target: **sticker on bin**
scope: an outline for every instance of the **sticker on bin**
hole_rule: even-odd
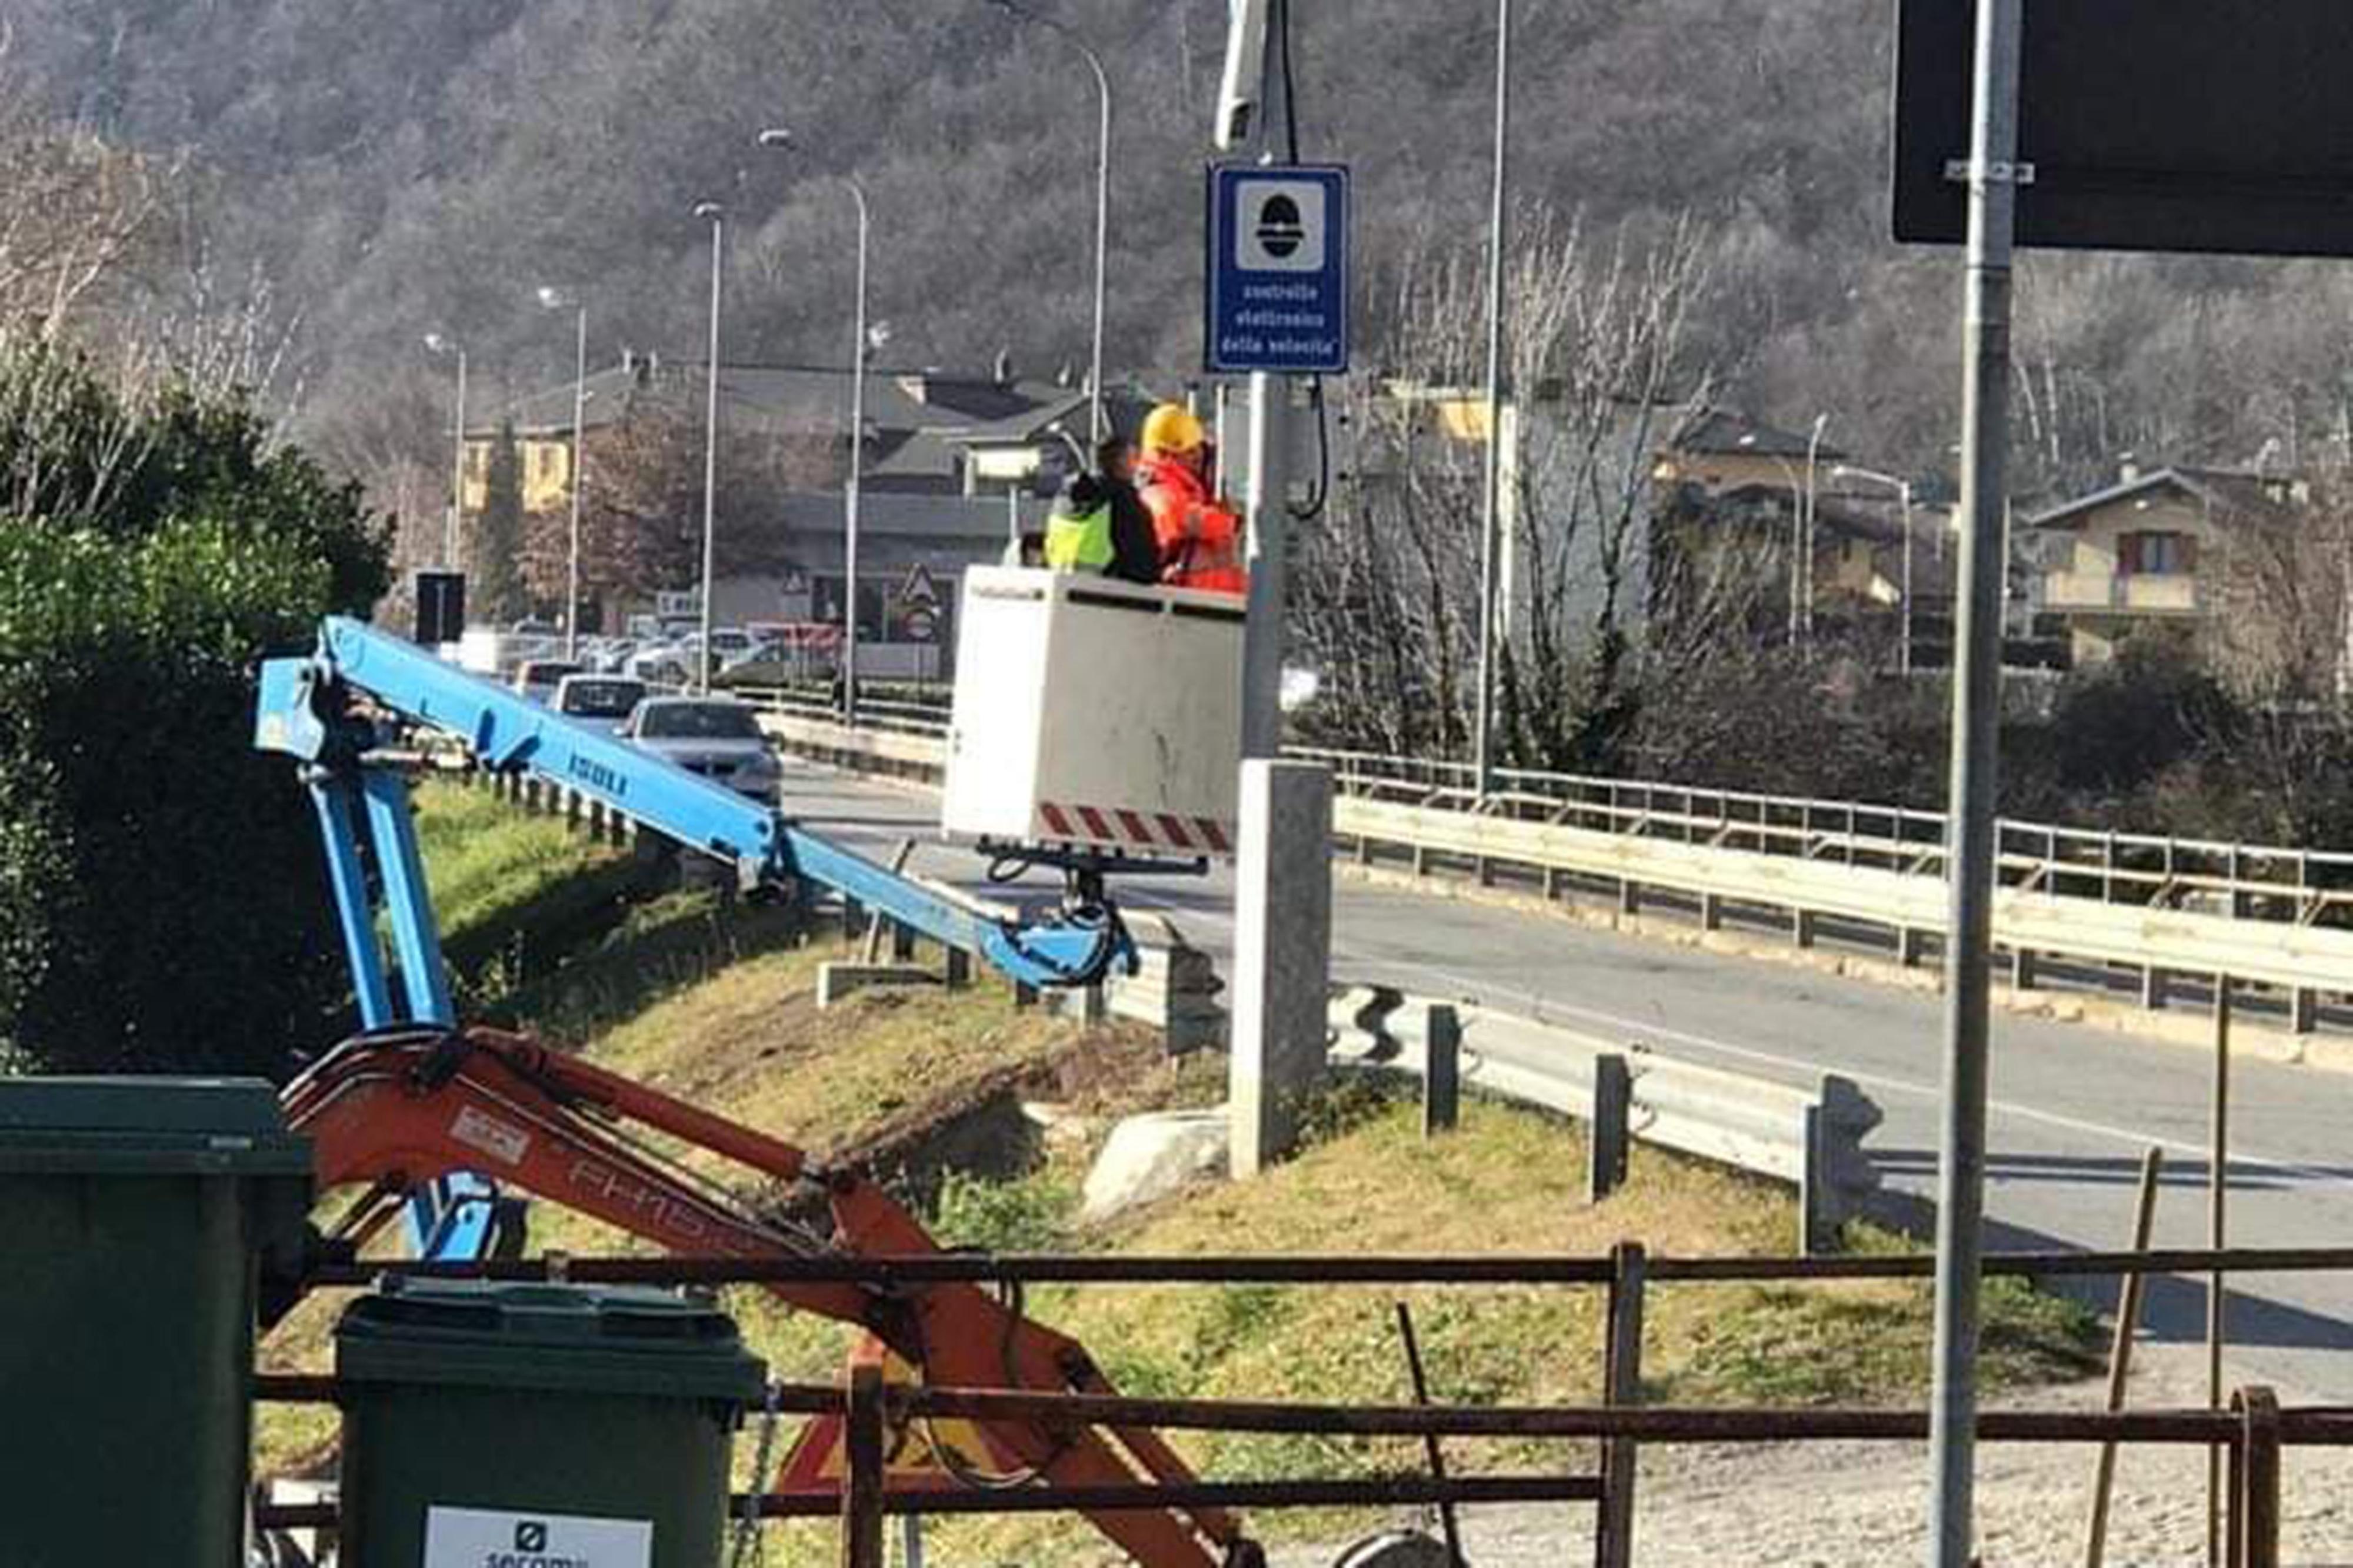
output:
[[[651,1568],[654,1526],[650,1521],[435,1506],[428,1508],[422,1568]]]

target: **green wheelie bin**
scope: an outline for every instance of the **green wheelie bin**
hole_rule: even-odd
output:
[[[341,1502],[343,1568],[719,1568],[726,1538],[730,1446],[744,1409],[761,1401],[765,1367],[742,1346],[733,1321],[712,1306],[659,1290],[397,1279],[349,1305],[336,1331],[336,1355],[344,1408]]]
[[[260,1270],[290,1278],[298,1268],[312,1180],[309,1143],[286,1132],[273,1088],[261,1080],[164,1079],[0,1079],[0,1562],[11,1568],[87,1568],[100,1563],[157,1568],[237,1568],[244,1563],[244,1503],[249,1471],[250,1386]]]

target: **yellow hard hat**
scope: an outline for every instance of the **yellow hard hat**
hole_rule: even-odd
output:
[[[1205,433],[1199,419],[1182,405],[1168,403],[1155,407],[1145,420],[1142,433],[1142,445],[1147,452],[1188,453],[1198,449],[1204,444]]]

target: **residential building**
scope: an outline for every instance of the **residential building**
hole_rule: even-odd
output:
[[[1018,532],[1041,526],[1047,501],[1086,454],[1090,399],[1082,388],[1015,377],[1004,363],[990,374],[876,368],[865,378],[859,600],[863,668],[885,675],[936,668],[939,645],[952,646],[952,615],[965,568],[999,560]],[[750,503],[724,495],[718,526],[733,538],[757,537],[773,571],[723,579],[714,586],[714,613],[723,623],[839,624],[843,603],[852,372],[836,366],[721,365],[718,379],[722,430],[762,447],[778,482]],[[575,388],[568,383],[532,394],[467,434],[467,508],[479,511],[486,500],[491,449],[507,426],[515,434],[524,511],[554,515],[570,505]],[[635,420],[684,417],[700,436],[706,364],[630,353],[588,377],[582,410],[593,504],[598,451]],[[584,609],[584,624],[613,626],[690,584],[643,584],[633,596]],[[1123,387],[1109,401],[1115,428],[1136,429],[1148,405],[1141,392]],[[926,647],[894,647],[911,626],[924,632]]]
[[[2288,476],[2179,466],[2147,469],[2127,461],[2114,483],[2024,519],[2048,564],[2039,578],[2038,606],[2043,619],[2063,627],[2075,664],[2104,662],[2129,637],[2152,627],[2189,626],[2218,609],[2218,577],[2233,530],[2285,521],[2307,497],[2302,485]]]

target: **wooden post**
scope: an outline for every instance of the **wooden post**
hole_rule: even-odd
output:
[[[2232,996],[2231,977],[2226,974],[2215,975],[2214,1039],[2209,1184],[2209,1247],[2218,1252],[2226,1246],[2229,1146],[2230,1049]],[[2207,1363],[2210,1408],[2222,1408],[2223,1349],[2225,1341],[2225,1275],[2218,1270],[2210,1275],[2207,1305]],[[2210,1448],[2208,1484],[2208,1555],[2210,1565],[2224,1563],[2227,1547],[2222,1524],[2224,1500],[2223,1447]]]
[[[1647,1264],[1646,1253],[1641,1243],[1622,1242],[1612,1248],[1613,1279],[1609,1289],[1604,1352],[1604,1405],[1628,1407],[1639,1403]],[[1633,1526],[1637,1467],[1636,1444],[1630,1438],[1611,1438],[1602,1444],[1603,1494],[1597,1511],[1596,1568],[1630,1568],[1633,1555]]]
[[[1590,1203],[1599,1203],[1624,1183],[1627,1175],[1630,1103],[1630,1072],[1624,1056],[1613,1054],[1595,1058],[1592,1112],[1588,1125],[1588,1196]]]
[[[883,1568],[884,1415],[882,1371],[879,1365],[862,1362],[851,1367],[844,1440],[846,1470],[842,1489],[842,1568]]]
[[[1458,1011],[1451,1005],[1433,1005],[1427,1009],[1423,1133],[1427,1139],[1455,1129],[1459,1121],[1461,1027]]]
[[[2123,1277],[2113,1336],[2104,1409],[2111,1413],[2122,1410],[2126,1403],[2130,1361],[2142,1308],[2146,1276],[2133,1272]],[[2084,1568],[2103,1568],[2117,1447],[2112,1441],[2101,1444],[2097,1452]],[[2163,1163],[2162,1148],[2152,1144],[2144,1154],[2129,1250],[2143,1251],[2149,1247]]]
[[[2232,1560],[2245,1568],[2280,1568],[2279,1538],[2282,1465],[2278,1405],[2273,1390],[2256,1385],[2241,1390],[2232,1398],[2232,1408],[2242,1418],[2242,1436],[2237,1447],[2239,1483],[2234,1497]]]

